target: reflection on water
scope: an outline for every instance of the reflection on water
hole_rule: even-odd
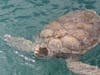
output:
[[[5,34],[9,34],[17,36],[24,37],[33,41],[34,41],[33,38],[34,37],[39,33],[46,24],[52,21],[62,15],[68,12],[68,11],[72,11],[78,9],[86,9],[84,8],[92,9],[97,11],[97,13],[100,13],[100,9],[99,4],[100,6],[100,0],[0,0],[0,36],[2,36]],[[26,75],[30,74],[31,75],[67,75],[76,75],[71,73],[66,66],[65,62],[61,59],[57,60],[58,59],[53,60],[49,59],[41,60],[35,59],[32,53],[28,53],[17,50],[16,48],[10,47],[1,39],[0,40],[0,75]],[[85,62],[86,63],[99,66],[100,61],[99,56],[100,58],[99,52],[100,54],[100,45],[99,45],[91,51],[81,57],[81,61]]]

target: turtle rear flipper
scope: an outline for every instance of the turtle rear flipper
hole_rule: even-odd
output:
[[[4,39],[7,43],[9,46],[15,47],[19,49],[20,50],[27,51],[28,52],[32,52],[33,50],[33,45],[32,41],[28,40],[24,39],[26,38],[20,37],[15,37],[8,34],[6,34],[5,36],[4,34]]]
[[[94,66],[87,64],[80,62],[82,61],[71,60],[73,59],[68,59],[66,60],[68,68],[73,72],[81,75],[100,75],[100,68],[96,67],[98,66]]]

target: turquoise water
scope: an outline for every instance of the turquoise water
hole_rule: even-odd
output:
[[[92,9],[96,11],[97,11],[98,14],[100,14],[100,0],[0,0],[0,36],[2,36],[5,34],[10,34],[14,36],[18,36],[23,37],[30,40],[34,41],[33,39],[36,35],[40,34],[39,33],[46,24],[52,21],[62,15],[70,11],[78,9]],[[69,70],[66,65],[64,60],[60,59],[47,59],[39,60],[35,59],[32,53],[26,53],[28,52],[19,51],[18,49],[8,46],[1,38],[0,41],[0,75],[76,75],[70,71]],[[98,45],[90,51],[82,56],[81,58],[80,56],[80,60],[86,63],[100,67],[100,49],[100,45]]]

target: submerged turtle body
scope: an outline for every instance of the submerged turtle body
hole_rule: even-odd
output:
[[[48,56],[52,56],[57,54],[60,53],[64,53],[79,54],[83,54],[93,47],[97,44],[98,44],[100,36],[99,33],[100,35],[100,19],[99,15],[97,15],[95,11],[89,10],[75,10],[77,11],[70,12],[67,14],[57,19],[51,23],[49,24],[41,31],[40,36],[39,36],[42,41],[39,45],[40,46],[36,47],[34,52],[35,52],[37,56],[43,56],[43,54],[39,53],[42,49],[42,48],[41,49],[40,51],[39,48],[41,47],[45,48],[43,47],[47,48],[48,52]]]

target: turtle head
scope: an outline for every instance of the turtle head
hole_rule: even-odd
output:
[[[34,48],[34,55],[38,58],[56,58],[57,53],[59,56],[58,50],[52,48],[51,50],[48,46],[41,44],[37,44]]]

